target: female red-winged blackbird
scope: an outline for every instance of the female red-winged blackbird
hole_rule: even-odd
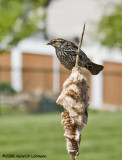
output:
[[[56,54],[58,58],[61,63],[66,69],[70,70],[75,66],[77,51],[78,51],[78,47],[73,43],[69,41],[59,38],[58,39],[54,39],[49,42],[48,45],[52,45],[55,49],[56,50]],[[96,64],[91,61],[82,50],[80,50],[79,57],[78,65],[82,67],[84,67],[90,71],[92,73],[90,74],[96,75],[101,71],[102,71],[104,67],[101,65]]]

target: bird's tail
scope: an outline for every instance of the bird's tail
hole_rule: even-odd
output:
[[[96,75],[101,71],[103,70],[104,66],[97,64],[96,64],[92,62],[91,61],[91,65],[86,65],[85,68],[86,68],[93,74],[91,75]]]

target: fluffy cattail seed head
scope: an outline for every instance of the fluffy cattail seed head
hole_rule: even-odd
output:
[[[71,74],[68,79],[64,82],[63,86],[63,90],[61,94],[58,98],[56,102],[64,108],[64,112],[61,114],[62,118],[62,124],[64,124],[65,133],[64,135],[66,138],[66,144],[68,152],[72,157],[73,160],[75,160],[79,153],[79,147],[81,139],[81,134],[82,128],[86,125],[87,121],[88,113],[88,99],[89,101],[88,92],[88,87],[87,83],[86,78],[82,75],[81,68],[77,67],[74,67]]]

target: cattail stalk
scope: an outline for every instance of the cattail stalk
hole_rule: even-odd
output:
[[[80,67],[78,67],[78,62],[80,49],[82,42],[85,29],[85,23],[84,25],[83,32],[81,38],[78,49],[78,54],[76,58],[76,64],[74,68],[73,67],[72,72],[68,79],[64,82],[63,86],[63,90],[57,100],[56,103],[62,106],[63,106],[64,110],[61,115],[62,119],[62,124],[64,124],[64,128],[65,132],[64,135],[66,138],[66,144],[68,152],[72,157],[72,160],[76,160],[76,158],[79,154],[79,149],[81,138],[81,132],[83,128],[87,123],[88,113],[88,103],[89,99],[88,92],[88,87],[86,78],[82,75],[82,71]]]
[[[78,67],[79,55],[79,54],[81,47],[82,43],[85,30],[85,24],[84,22],[83,30],[80,41],[78,46],[78,50],[76,58],[76,62],[75,67]]]

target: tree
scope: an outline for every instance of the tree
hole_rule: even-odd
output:
[[[15,45],[19,41],[24,38],[38,31],[39,30],[44,30],[44,23],[46,16],[46,8],[48,5],[50,1],[51,0],[0,0],[0,50],[4,49],[8,49],[8,47]]]
[[[111,48],[113,47],[117,47],[121,49],[122,49],[122,3],[118,5],[115,5],[114,9],[112,13],[108,15],[104,15],[99,23],[98,27],[99,37],[102,44],[107,46]]]

